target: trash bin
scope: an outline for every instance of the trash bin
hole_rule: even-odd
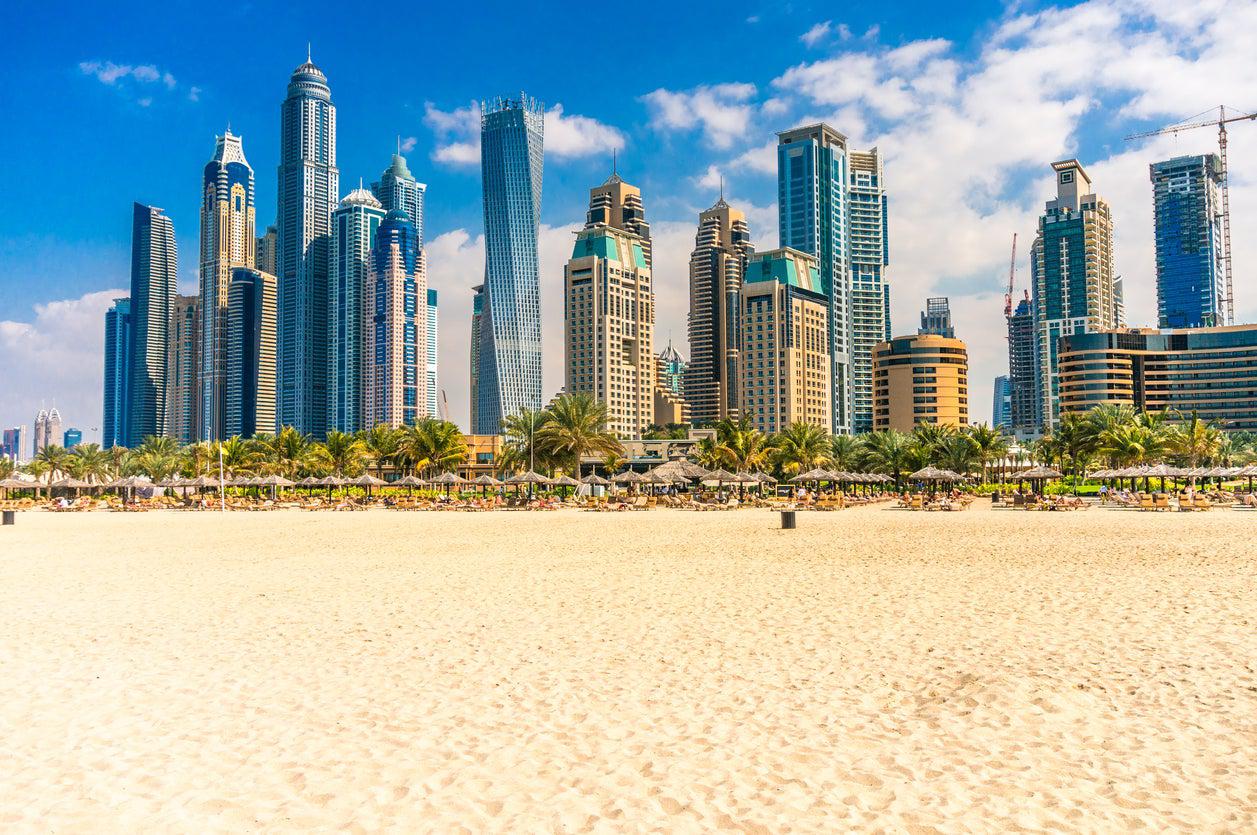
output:
[[[781,513],[781,528],[785,530],[796,529],[796,511],[792,510],[783,510]]]
[[[4,526],[15,525],[15,511],[9,510],[2,511],[3,521],[2,523]]]

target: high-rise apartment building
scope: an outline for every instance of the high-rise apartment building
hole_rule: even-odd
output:
[[[1034,308],[1028,292],[1007,320],[1009,349],[1010,409],[1011,430],[1018,440],[1028,440],[1036,438],[1042,433],[1042,405]]]
[[[278,260],[277,252],[278,240],[277,226],[272,225],[267,227],[265,233],[257,238],[255,257],[255,265],[258,270],[272,275],[276,275]]]
[[[537,243],[542,191],[544,106],[522,94],[518,100],[499,99],[481,104],[481,148],[486,260],[480,327],[474,434],[498,434],[504,418],[525,408],[538,409],[542,406],[541,329]]]
[[[998,430],[1007,435],[1012,434],[1011,402],[1012,396],[1011,381],[1009,375],[1001,375],[994,378],[991,427]]]
[[[1038,224],[1038,234],[1032,248],[1032,268],[1042,423],[1045,431],[1052,429],[1058,421],[1058,344],[1061,336],[1111,329],[1121,325],[1121,292],[1116,282],[1113,260],[1113,221],[1109,205],[1092,191],[1092,184],[1078,160],[1071,159],[1053,163],[1058,195],[1048,202]]]
[[[50,410],[41,409],[36,417],[32,448],[32,454],[37,457],[45,447],[58,444],[62,439],[62,417],[55,406]]]
[[[740,376],[741,416],[749,419],[756,429],[768,433],[780,431],[793,423],[808,423],[828,429],[832,423],[831,410],[829,301],[822,292],[818,260],[806,253],[786,247],[750,255],[741,287],[740,323],[741,339]]]
[[[427,332],[426,336],[428,415],[434,417],[440,416],[439,403],[438,372],[439,341],[438,336],[438,291],[428,287],[426,294]],[[420,235],[417,229],[416,236]]]
[[[64,449],[71,450],[82,442],[82,431],[77,428],[72,427],[65,430],[62,436],[62,445]]]
[[[690,418],[697,424],[704,425],[738,415],[740,406],[739,384],[740,380],[739,358],[740,292],[749,254],[753,251],[749,229],[744,213],[729,206],[722,196],[712,208],[700,213],[694,248],[689,262],[689,306],[688,327],[691,358],[684,371],[683,394],[690,407]]]
[[[573,254],[565,269],[564,301],[566,392],[588,394],[607,406],[607,430],[622,438],[637,438],[654,422],[654,294],[648,258],[649,239],[609,223],[621,218],[625,203],[635,206],[636,228],[650,233],[641,211],[640,191],[614,175],[602,186],[591,190],[590,210],[585,228],[577,233]]]
[[[134,332],[131,299],[119,297],[105,313],[104,376],[102,434],[102,447],[106,449],[116,446],[125,446],[128,436],[130,381],[132,366],[130,359],[134,348]],[[59,443],[60,427],[54,432],[48,429],[45,421],[44,442]],[[40,425],[37,419],[36,428],[36,443],[39,444]]]
[[[344,432],[355,432],[365,428],[363,416],[364,401],[363,384],[365,355],[363,331],[365,319],[364,299],[369,276],[370,256],[378,229],[387,213],[375,195],[360,187],[346,196],[332,216],[329,255],[329,296],[327,307],[331,321],[328,330],[328,373],[329,411],[326,427]]]
[[[281,109],[281,159],[278,174],[277,245],[279,308],[278,351],[278,407],[280,423],[319,437],[325,436],[328,413],[328,255],[331,217],[339,201],[339,174],[336,164],[336,109],[332,102],[326,76],[307,56],[307,61],[293,71]]]
[[[133,340],[129,376],[127,433],[122,443],[130,448],[140,445],[146,437],[164,435],[167,423],[168,375],[167,367],[169,331],[173,303],[177,290],[177,251],[173,225],[162,209],[134,203],[133,214],[130,296]]]
[[[927,305],[925,310],[921,312],[919,334],[933,334],[949,338],[956,338],[952,321],[948,297],[932,297],[927,299]]]
[[[470,401],[469,414],[469,425],[474,429],[478,424],[478,416],[477,412],[480,363],[481,327],[483,316],[483,285],[477,285],[472,288],[473,295],[472,306],[472,318],[470,332],[469,397]]]
[[[653,255],[650,237],[650,228],[646,218],[639,188],[625,182],[614,170],[612,175],[601,185],[591,190],[590,205],[587,215],[586,228],[602,224],[639,236],[647,268],[652,267]]]
[[[382,424],[394,427],[413,424],[428,414],[426,357],[427,353],[426,271],[424,251],[418,246],[417,232],[404,211],[391,210],[378,228],[369,263],[370,271],[364,296],[363,329],[364,357],[363,409],[364,425],[371,427]]]
[[[199,296],[176,295],[171,308],[166,369],[167,379],[166,433],[182,444],[194,443],[197,438],[197,419],[200,390],[198,385],[201,317]]]
[[[780,245],[805,252],[818,260],[820,291],[829,301],[829,324],[831,331],[831,360],[832,432],[849,433],[854,430],[853,357],[855,352],[848,210],[849,175],[847,138],[826,124],[816,124],[778,133],[778,200]]]
[[[224,433],[226,437],[275,433],[277,429],[275,380],[277,328],[277,290],[275,277],[255,269],[238,267],[233,269],[228,295],[226,384]]]
[[[874,431],[893,429],[909,433],[919,424],[962,427],[968,425],[967,350],[964,341],[929,333],[893,338],[876,346],[874,353],[875,400],[874,405]]]
[[[398,153],[393,155],[390,166],[381,174],[380,180],[371,184],[371,190],[386,211],[400,210],[406,212],[414,226],[420,248],[424,247],[424,206],[426,185],[417,181],[411,173],[399,147]]]
[[[26,427],[23,425],[3,430],[3,434],[0,438],[0,457],[4,457],[15,463],[21,459],[23,454],[21,446],[26,433]]]
[[[1226,319],[1224,248],[1222,233],[1221,179],[1222,175],[1220,158],[1214,154],[1177,157],[1150,165],[1150,178],[1153,186],[1156,253],[1158,319],[1160,328],[1188,328],[1229,324]]]
[[[686,363],[680,354],[670,342],[656,357],[655,366],[654,423],[660,426],[671,424],[689,424],[692,420],[689,403],[685,399],[683,393]]]
[[[254,191],[254,174],[244,155],[241,137],[228,132],[216,138],[216,152],[204,169],[201,213],[200,293],[201,337],[197,438],[201,440],[216,440],[225,438],[228,289],[234,267],[254,267],[256,253]]]
[[[847,200],[849,270],[851,278],[852,378],[852,431],[858,433],[871,432],[873,407],[872,354],[875,344],[890,339],[890,289],[885,272],[888,265],[887,203],[881,154],[874,148],[866,152],[850,151]]]

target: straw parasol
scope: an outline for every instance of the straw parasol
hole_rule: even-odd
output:
[[[639,484],[650,481],[647,477],[632,470],[627,470],[613,476],[611,481],[620,484]]]
[[[73,490],[77,492],[83,489],[89,489],[95,485],[79,479],[71,478],[65,478],[49,484],[50,488]]]
[[[789,481],[793,483],[799,483],[813,481],[817,482],[829,479],[830,475],[828,471],[821,468],[816,468],[799,474],[790,478]]]
[[[580,479],[580,483],[592,486],[609,486],[612,482],[602,477],[595,474],[591,474]]]
[[[566,475],[562,475],[551,482],[552,485],[556,487],[568,487],[573,489],[580,486],[580,482]],[[570,497],[571,491],[570,489],[568,494]]]
[[[514,475],[507,479],[505,483],[516,485],[518,490],[523,484],[528,484],[528,494],[531,499],[533,492],[533,485],[546,485],[552,481],[548,478],[531,470],[526,472]]]
[[[710,472],[701,466],[686,459],[679,459],[656,466],[651,472],[656,475],[666,478],[674,482],[685,481],[703,480],[710,476]]]
[[[931,466],[928,466],[909,475],[909,479],[927,482],[951,482],[963,479],[960,475],[952,471]]]
[[[429,480],[431,485],[445,486],[447,498],[449,496],[453,486],[463,485],[468,483],[467,479],[453,472],[445,472]]]
[[[354,479],[347,480],[346,483],[350,485],[364,487],[368,499],[371,495],[371,491],[373,487],[387,486],[387,482],[368,474],[364,474]]]
[[[482,497],[487,497],[487,492],[489,487],[500,487],[505,483],[489,474],[483,474],[473,479],[471,483],[478,485],[482,487]]]

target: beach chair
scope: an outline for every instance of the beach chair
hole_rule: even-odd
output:
[[[1150,511],[1154,509],[1153,497],[1151,495],[1140,493],[1138,496],[1138,508],[1142,511]]]
[[[1212,508],[1211,500],[1206,495],[1197,495],[1192,505],[1194,509],[1206,511]]]
[[[1160,511],[1169,511],[1171,507],[1168,494],[1158,493],[1153,496],[1153,509]]]

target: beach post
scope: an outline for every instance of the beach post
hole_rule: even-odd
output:
[[[781,528],[784,530],[792,530],[796,528],[796,511],[792,510],[781,510]]]
[[[5,526],[15,525],[15,511],[11,510],[2,510],[3,520],[2,524]]]

